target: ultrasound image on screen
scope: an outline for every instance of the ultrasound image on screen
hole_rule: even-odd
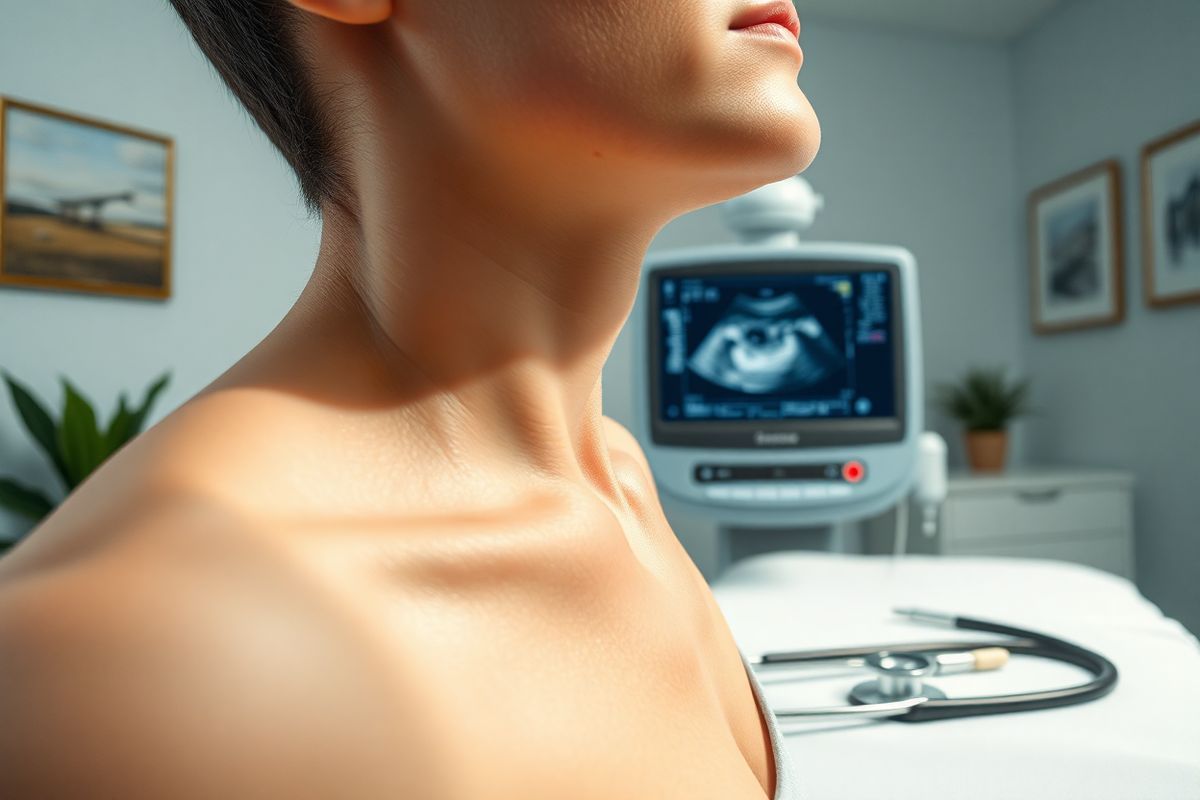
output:
[[[859,272],[820,274],[799,271],[795,273],[661,277],[656,280],[659,320],[659,419],[665,422],[831,418],[892,417],[895,413],[891,279],[889,272]]]
[[[750,394],[764,394],[776,392],[799,392],[814,386],[844,365],[845,359],[823,327],[793,292],[776,297],[756,300],[745,294],[738,294],[729,309],[703,340],[689,361],[689,367],[698,375],[718,385]]]

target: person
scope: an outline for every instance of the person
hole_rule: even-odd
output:
[[[302,193],[323,222],[317,265],[293,309],[246,356],[106,463],[0,563],[0,796],[163,798],[773,798],[778,767],[747,670],[713,595],[664,519],[648,466],[633,435],[602,413],[601,368],[634,301],[641,262],[653,237],[671,218],[805,170],[819,146],[819,124],[797,81],[803,55],[795,43],[738,22],[780,7],[733,0],[171,0],[202,50],[296,171]]]

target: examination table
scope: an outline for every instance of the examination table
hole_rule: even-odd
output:
[[[863,644],[992,638],[967,631],[916,624],[890,614],[893,607],[915,607],[1013,624],[1066,639],[1103,654],[1117,665],[1120,681],[1110,694],[1091,703],[1045,710],[919,723],[880,720],[780,722],[804,795],[812,800],[883,798],[894,800],[964,797],[987,799],[1084,798],[1091,800],[1200,800],[1200,643],[1180,623],[1165,616],[1126,579],[1088,567],[1055,561],[1029,559],[908,556],[898,562],[891,557],[783,551],[735,562],[712,585],[740,648],[750,660],[765,652]],[[929,681],[952,697],[1034,690],[1083,682],[1088,674],[1070,665],[1017,655],[1000,671],[936,677]],[[858,670],[778,667],[759,667],[757,672],[771,708],[843,705],[850,687],[869,676]]]

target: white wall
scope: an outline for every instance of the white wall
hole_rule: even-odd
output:
[[[801,40],[807,57],[799,78],[822,123],[823,147],[805,176],[825,198],[826,206],[805,238],[905,245],[916,254],[920,272],[927,377],[930,383],[957,378],[971,364],[1003,364],[1016,374],[1021,368],[1019,324],[1024,305],[1018,301],[1018,276],[1022,251],[1014,231],[1018,223],[1014,129],[1009,58],[1005,46],[930,35],[896,33],[805,18]],[[629,339],[617,343],[605,374],[605,412],[627,424],[633,421],[635,358]],[[652,250],[731,241],[714,206],[675,220],[657,237]],[[954,463],[962,463],[960,429],[930,408],[927,425],[947,437]],[[1022,460],[1021,423],[1016,423],[1013,462]]]
[[[0,288],[0,364],[58,409],[61,398],[56,376],[67,375],[108,415],[121,388],[141,392],[158,373],[170,368],[175,376],[152,419],[160,418],[224,370],[269,331],[298,295],[315,259],[318,231],[299,204],[287,166],[222,88],[164,0],[44,0],[34,3],[5,2],[0,10],[0,94],[174,136],[176,148],[176,211],[173,297],[164,302]],[[0,396],[0,475],[16,473],[29,482],[57,490],[52,473],[28,441],[5,396]],[[19,519],[0,516],[0,532],[17,530]]]
[[[1054,412],[1030,424],[1030,457],[1065,463],[1112,465],[1135,470],[1138,482],[1135,494],[1137,579],[1144,594],[1196,632],[1200,627],[1200,304],[1153,311],[1146,307],[1141,289],[1139,150],[1144,143],[1200,116],[1200,1],[1172,0],[1132,3],[1119,0],[1077,0],[1054,12],[1012,48],[1021,201],[1035,187],[1106,158],[1119,157],[1124,173],[1127,320],[1120,326],[1048,336],[1034,336],[1022,316],[1023,357],[1037,382],[1039,401]],[[1029,283],[1022,274],[1022,297]]]

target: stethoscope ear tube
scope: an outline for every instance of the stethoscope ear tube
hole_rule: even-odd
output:
[[[1112,691],[1118,681],[1118,671],[1113,663],[1099,654],[1058,638],[1015,627],[967,617],[956,617],[954,623],[957,628],[1002,634],[1033,640],[1034,644],[1006,644],[1011,653],[1040,657],[1072,664],[1093,673],[1092,681],[1077,686],[1018,694],[930,700],[914,707],[907,713],[890,718],[902,722],[924,722],[950,718],[1037,710],[1083,703],[1098,699]]]

